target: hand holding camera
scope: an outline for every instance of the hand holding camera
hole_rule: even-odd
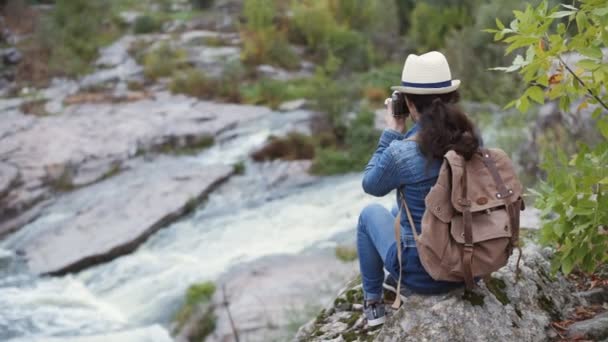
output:
[[[391,97],[385,100],[385,104],[387,107],[386,123],[388,128],[395,130],[399,132],[404,133],[406,129],[405,121],[409,115],[409,109],[406,102],[405,94],[397,91],[392,93]]]

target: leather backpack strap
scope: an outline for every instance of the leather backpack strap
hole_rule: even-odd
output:
[[[475,286],[472,270],[472,259],[474,251],[474,248],[472,232],[472,223],[471,202],[467,197],[467,179],[466,160],[463,166],[463,174],[461,178],[462,186],[462,198],[458,200],[463,207],[463,213],[464,239],[465,241],[462,259],[463,261],[463,272],[465,284],[468,289],[473,289]]]
[[[402,269],[401,226],[401,217],[402,209],[405,208],[406,214],[413,231],[415,240],[418,241],[418,234],[409,208],[405,199],[404,193],[402,191],[398,191],[401,198],[401,203],[399,211],[394,221],[394,232],[397,245],[398,258],[399,268],[399,277],[397,287],[397,293],[396,298],[392,306],[393,309],[398,309],[401,305],[401,298],[400,294],[402,277],[403,270]]]
[[[498,199],[505,199],[513,194],[512,189],[508,189],[505,184],[497,168],[495,160],[491,156],[489,150],[485,149],[480,149],[482,156],[482,161],[483,163],[490,173],[495,183],[498,193],[495,194]]]
[[[396,292],[397,291],[396,297],[394,302],[391,307],[396,310],[401,306],[401,301],[400,292],[402,277],[402,256],[401,233],[401,228],[400,219],[402,211],[401,206],[394,221],[394,231],[397,248],[397,257],[399,265],[399,274],[397,286]]]
[[[485,149],[480,149],[483,163],[490,173],[495,183],[498,192],[495,196],[499,199],[502,199],[505,205],[505,208],[508,214],[511,225],[512,231],[511,245],[518,249],[518,258],[516,264],[516,280],[518,280],[520,275],[520,263],[522,255],[522,250],[519,241],[519,226],[518,211],[522,208],[521,199],[517,199],[516,201],[511,201],[507,200],[513,193],[512,189],[507,188],[497,168],[495,160],[491,156],[489,150]]]

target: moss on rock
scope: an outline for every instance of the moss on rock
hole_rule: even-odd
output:
[[[207,336],[213,332],[216,326],[216,322],[217,318],[214,313],[214,309],[211,303],[211,299],[216,289],[215,285],[210,282],[205,282],[190,286],[187,291],[185,297],[184,304],[176,314],[174,319],[176,326],[174,331],[180,333],[182,329],[187,330],[184,335],[188,336],[189,341],[204,341]]]
[[[482,306],[484,303],[484,296],[481,294],[474,291],[466,290],[465,289],[462,299],[467,301],[472,304],[470,305],[477,306]]]
[[[486,286],[491,293],[496,297],[496,299],[504,305],[511,303],[505,291],[506,287],[505,282],[501,279],[490,277],[486,281]]]

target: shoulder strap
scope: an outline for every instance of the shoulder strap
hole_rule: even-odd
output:
[[[402,259],[401,236],[401,217],[402,209],[405,208],[406,214],[413,231],[414,237],[417,242],[418,238],[418,234],[412,217],[403,192],[398,190],[399,194],[401,198],[401,205],[397,215],[396,216],[394,222],[394,228],[395,238],[397,246],[397,255],[399,266],[399,274],[396,293],[396,298],[391,308],[398,309],[401,305],[401,299],[400,295],[402,276]]]
[[[472,260],[474,248],[472,233],[472,214],[470,209],[471,205],[471,201],[467,197],[467,188],[468,186],[467,181],[466,160],[463,166],[463,174],[461,178],[462,186],[462,196],[458,203],[464,208],[462,213],[463,217],[464,239],[465,241],[462,258],[463,264],[463,272],[465,284],[468,289],[473,289],[475,285],[472,270]]]

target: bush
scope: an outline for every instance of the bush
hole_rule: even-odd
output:
[[[375,150],[379,136],[379,132],[374,127],[375,113],[365,109],[358,113],[356,117],[347,127],[345,142],[342,147],[332,146],[325,148],[319,148],[316,152],[311,171],[316,174],[330,175],[362,170]]]
[[[190,2],[193,8],[198,9],[207,9],[212,7],[214,3],[214,0],[190,0]]]
[[[159,47],[147,53],[143,58],[143,63],[144,75],[151,80],[156,80],[157,78],[170,76],[177,70],[187,68],[187,62],[186,64],[187,55],[186,51],[181,49],[175,49],[166,43],[162,43]]]
[[[172,93],[179,94],[183,94],[203,99],[212,97],[215,84],[200,70],[192,68],[174,72],[169,88]]]
[[[333,30],[327,38],[327,42],[329,53],[338,58],[342,61],[341,67],[351,70],[355,70],[360,71],[368,69],[372,64],[373,56],[372,51],[372,47],[369,40],[362,34],[356,31],[349,30],[344,28]]]
[[[160,31],[163,22],[151,16],[147,15],[137,17],[134,23],[133,30],[135,34],[144,34],[156,32]]]
[[[53,9],[49,15],[40,16],[33,36],[28,40],[21,43],[24,54],[24,65],[19,68],[17,77],[21,81],[43,82],[43,78],[58,76],[74,77],[88,72],[91,68],[91,62],[98,56],[98,49],[114,40],[120,33],[120,27],[117,20],[112,14],[111,7],[108,2],[100,1],[74,0],[57,0]]]
[[[542,182],[538,191],[533,191],[537,196],[537,206],[542,209],[543,226],[541,232],[543,242],[554,246],[558,249],[553,261],[554,270],[560,269],[567,274],[577,267],[589,273],[608,261],[608,169],[608,96],[605,90],[605,81],[608,77],[608,70],[603,69],[604,64],[602,51],[607,48],[607,41],[597,39],[597,34],[602,30],[601,23],[605,23],[608,13],[602,1],[582,0],[550,9],[546,0],[535,7],[528,5],[524,11],[515,12],[515,18],[508,30],[500,20],[496,20],[497,29],[487,31],[494,34],[495,39],[507,43],[506,53],[510,53],[520,48],[525,49],[525,57],[518,55],[510,67],[496,68],[508,72],[517,71],[529,85],[520,97],[509,104],[526,113],[532,102],[543,104],[547,98],[558,101],[560,110],[570,114],[577,120],[586,119],[579,113],[588,107],[595,108],[588,110],[601,138],[593,144],[579,143],[579,151],[569,157],[557,147],[557,159],[548,153],[543,168],[547,173],[546,181]],[[562,56],[570,53],[581,54],[583,58],[573,63],[574,69],[562,60]],[[555,21],[567,17],[571,28],[570,32],[564,23],[554,25]],[[578,103],[577,108],[573,108],[572,103]]]
[[[431,50],[437,50],[444,46],[446,36],[450,31],[460,29],[472,23],[473,17],[463,7],[451,6],[434,6],[424,2],[418,2],[410,17],[411,27],[408,35],[414,42],[417,51],[424,52]]]
[[[270,137],[266,145],[252,154],[253,160],[258,161],[274,160],[277,159],[290,160],[313,159],[315,152],[315,146],[311,137],[297,132],[291,132],[285,137]]]
[[[252,85],[243,86],[243,92],[245,95],[245,99],[247,103],[266,105],[273,109],[277,109],[281,103],[287,100],[287,95],[286,82],[269,79],[264,79]]]
[[[246,22],[244,26],[241,30],[241,36],[244,44],[242,54],[242,59],[245,64],[252,65],[269,64],[279,66],[288,69],[296,69],[300,64],[296,55],[288,44],[286,37],[286,29],[277,26],[274,22],[276,11],[274,0],[247,0],[244,2],[243,15]]]
[[[239,62],[232,62],[225,65],[221,75],[216,78],[209,77],[203,71],[193,68],[188,68],[174,72],[169,88],[174,93],[179,93],[203,99],[218,99],[226,101],[239,103],[243,99],[239,88],[242,81],[244,71]]]

